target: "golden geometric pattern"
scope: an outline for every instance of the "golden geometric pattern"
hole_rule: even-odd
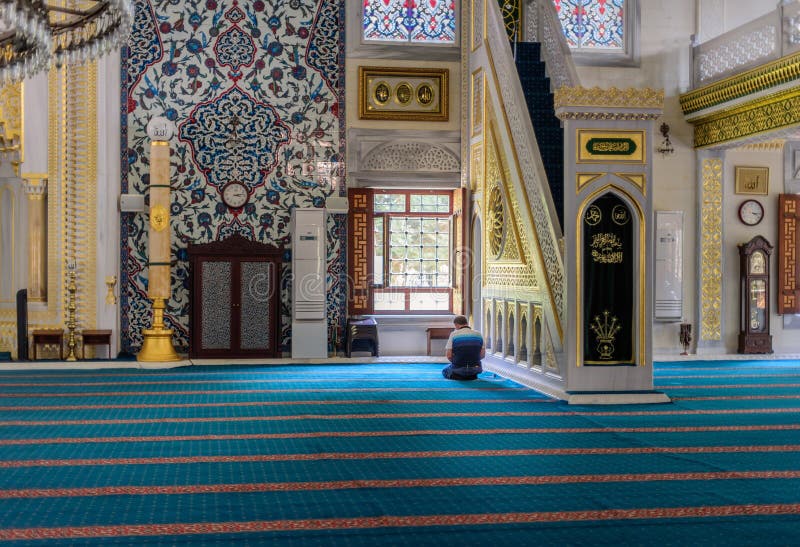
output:
[[[485,286],[531,289],[538,289],[536,278],[529,258],[530,250],[526,232],[519,227],[521,215],[515,193],[510,191],[505,182],[510,176],[505,167],[507,163],[495,143],[493,130],[488,132],[486,143],[486,176],[484,184],[484,219],[487,219],[484,229],[485,253]],[[490,221],[494,216],[490,210],[494,205],[489,203],[493,194],[508,198],[510,203],[503,203],[504,219],[502,223],[504,245],[499,249],[492,249],[492,237],[497,234]],[[494,251],[503,250],[500,256]]]
[[[680,103],[684,116],[722,103],[760,92],[773,87],[797,80],[800,76],[800,52],[788,56],[684,94],[680,96]]]
[[[3,131],[0,136],[6,139],[17,137],[21,138],[23,133],[22,110],[22,83],[8,84],[0,87],[0,120],[3,124]]]
[[[798,306],[797,297],[797,289],[798,285],[797,272],[797,201],[795,196],[785,195],[780,198],[782,204],[781,219],[782,225],[780,231],[781,239],[779,243],[779,273],[780,285],[778,313],[797,313]]]
[[[555,106],[556,110],[562,107],[594,107],[640,109],[662,109],[664,104],[664,91],[650,88],[629,88],[621,89],[614,87],[603,89],[598,87],[588,88],[578,86],[574,87],[561,87],[555,91]]]
[[[501,257],[505,240],[506,222],[505,208],[501,191],[497,183],[491,183],[491,187],[489,191],[487,209],[487,221],[488,243],[492,258],[497,259]]]
[[[694,148],[706,147],[745,137],[792,126],[800,123],[800,89],[794,88],[789,90],[778,93],[732,108],[723,110],[717,113],[690,121],[694,126]]]
[[[701,238],[701,340],[708,341],[721,340],[722,258],[722,160],[715,158],[703,159],[702,170],[702,197],[700,226]]]

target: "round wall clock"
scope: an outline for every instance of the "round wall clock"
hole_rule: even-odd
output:
[[[246,204],[249,198],[249,195],[246,187],[243,183],[236,181],[232,181],[225,185],[222,191],[222,197],[223,201],[228,207],[233,209],[240,208]]]
[[[761,203],[753,199],[748,199],[741,203],[738,213],[740,220],[745,224],[749,226],[754,226],[760,223],[764,215],[764,209]]]

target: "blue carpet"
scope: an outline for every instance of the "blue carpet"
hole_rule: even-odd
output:
[[[622,406],[571,406],[485,372],[475,383],[443,380],[437,364],[377,364],[196,367],[162,370],[46,371],[0,372],[0,541],[16,545],[415,545],[559,544],[564,545],[793,545],[800,543],[800,366],[796,361],[656,363],[655,387],[673,398],[670,404]]]

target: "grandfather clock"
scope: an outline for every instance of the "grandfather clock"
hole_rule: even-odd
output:
[[[766,239],[761,236],[756,236],[748,242],[739,245],[740,263],[740,285],[741,307],[740,330],[738,341],[738,352],[744,354],[772,353],[772,339],[769,326],[770,314],[770,256],[773,248]]]

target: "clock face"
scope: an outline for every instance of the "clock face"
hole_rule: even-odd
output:
[[[222,194],[222,198],[225,204],[230,208],[239,208],[246,204],[249,198],[248,192],[244,184],[234,181],[227,184],[223,189]]]
[[[764,209],[760,202],[751,199],[745,201],[740,205],[739,212],[740,220],[745,224],[751,226],[757,225],[762,219],[764,215]]]

